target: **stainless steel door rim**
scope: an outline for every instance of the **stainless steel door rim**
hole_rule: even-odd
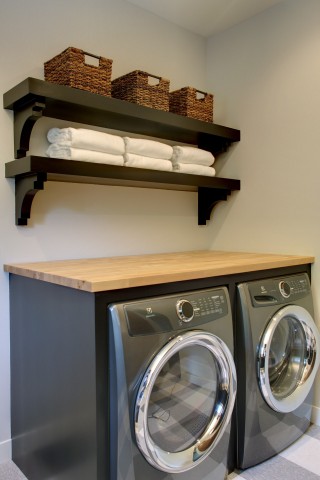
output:
[[[232,354],[224,342],[216,336],[210,333],[202,331],[189,331],[170,340],[157,354],[149,366],[143,377],[137,394],[134,419],[136,440],[140,450],[148,462],[156,468],[169,473],[178,473],[186,471],[196,466],[210,454],[221,438],[230,420],[234,405],[236,393],[236,372]],[[210,418],[201,434],[192,445],[177,451],[170,451],[158,445],[150,433],[148,426],[148,414],[150,403],[150,398],[158,376],[165,365],[176,353],[181,352],[188,347],[192,348],[198,346],[210,353],[210,357],[217,373],[216,390],[214,394],[213,407]]]
[[[272,318],[263,334],[258,348],[257,369],[260,390],[267,404],[275,411],[286,413],[293,411],[302,404],[312,387],[320,362],[319,354],[320,342],[320,336],[312,317],[305,308],[295,305],[288,305],[277,312]]]

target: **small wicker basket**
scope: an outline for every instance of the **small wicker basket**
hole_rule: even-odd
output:
[[[44,73],[46,81],[79,89],[106,96],[111,96],[111,84],[112,60],[99,56],[94,55],[73,47],[69,47],[61,53],[50,60],[44,63]],[[91,65],[86,63],[86,56],[95,58],[99,60],[99,66]]]
[[[117,99],[124,100],[152,108],[167,111],[169,111],[169,80],[139,70],[135,70],[112,81],[112,96]],[[154,85],[149,83],[149,78],[151,77],[157,79],[158,83]]]
[[[213,122],[213,95],[196,89],[191,87],[186,87],[169,93],[169,106],[170,112],[189,117],[208,122]],[[196,96],[200,93],[200,97]]]

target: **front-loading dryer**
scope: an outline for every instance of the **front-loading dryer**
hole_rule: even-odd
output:
[[[232,318],[228,291],[224,287],[151,298],[125,303],[109,305],[109,436],[110,480],[196,480],[225,480],[227,473],[227,460],[230,432],[230,423],[236,395],[236,374],[233,356],[233,333]]]
[[[320,338],[314,319],[313,303],[308,274],[299,274],[286,277],[274,278],[239,284],[237,288],[236,347],[236,359],[238,379],[237,406],[236,412],[237,422],[237,466],[243,469],[257,464],[280,452],[300,437],[310,424],[314,379],[319,366]]]

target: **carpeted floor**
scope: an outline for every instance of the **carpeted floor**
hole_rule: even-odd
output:
[[[265,462],[255,467],[242,471],[233,472],[228,476],[228,480],[319,480],[320,476],[320,427],[312,425],[305,435],[304,435],[292,445],[280,454]],[[12,461],[0,464],[0,480],[27,480],[26,478]]]

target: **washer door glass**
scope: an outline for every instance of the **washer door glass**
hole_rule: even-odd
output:
[[[170,341],[156,356],[145,374],[138,392],[135,411],[135,428],[137,444],[147,460],[158,469],[166,472],[179,473],[194,467],[210,453],[220,439],[228,424],[233,409],[236,390],[236,375],[232,356],[226,345],[217,337],[206,332],[192,331],[179,336]]]
[[[262,337],[259,348],[258,361],[258,373],[260,388],[263,395],[268,404],[275,410],[281,412],[289,412],[294,410],[304,401],[312,386],[319,364],[319,334],[311,316],[304,308],[295,305],[284,308],[277,312],[268,325]]]

